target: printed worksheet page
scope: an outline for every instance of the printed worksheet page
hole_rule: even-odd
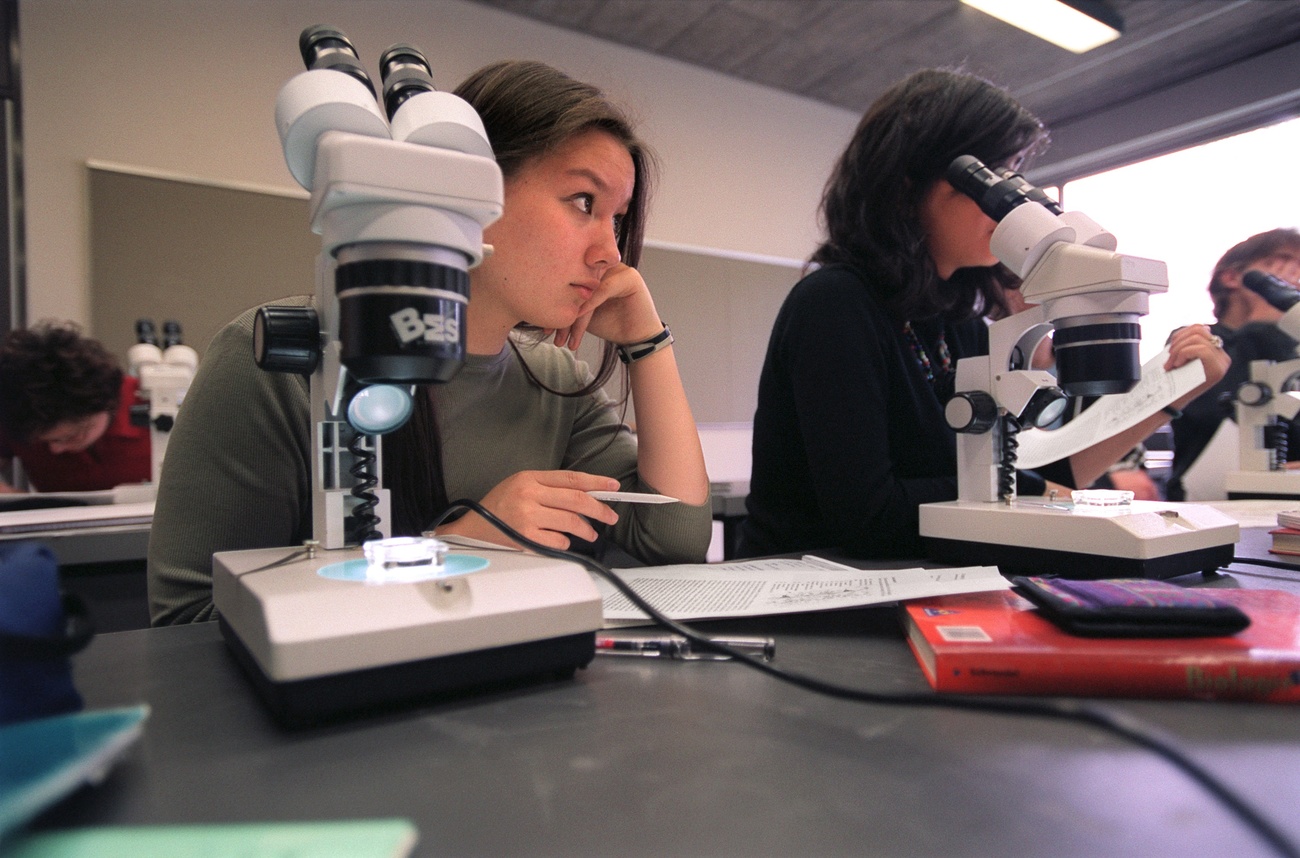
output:
[[[662,612],[677,620],[754,616],[855,607],[926,596],[1004,589],[1010,586],[995,567],[968,567],[941,569],[862,570],[810,555],[799,558],[762,559],[711,564],[692,564],[615,570],[637,593]],[[602,594],[605,622],[647,621],[647,616],[609,582],[595,578]]]

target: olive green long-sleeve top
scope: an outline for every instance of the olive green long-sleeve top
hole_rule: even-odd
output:
[[[152,621],[156,625],[215,619],[212,597],[212,554],[217,551],[300,545],[312,532],[309,403],[308,383],[302,376],[261,371],[252,360],[253,309],[228,324],[213,340],[188,391],[169,440],[155,510],[148,555],[148,584]],[[508,347],[496,356],[470,355],[457,377],[436,389],[447,497],[479,499],[506,477],[523,470],[570,469],[615,477],[625,491],[656,491],[638,478],[635,437],[619,420],[618,407],[606,396],[563,397],[543,390],[527,378],[517,355]],[[633,557],[647,564],[703,562],[711,535],[711,504],[627,504],[609,539]],[[543,343],[528,343],[519,349],[533,374],[554,390],[576,390],[589,378],[589,370],[567,350]],[[309,303],[306,298],[275,303]]]

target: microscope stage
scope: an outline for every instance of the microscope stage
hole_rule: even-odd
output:
[[[280,548],[218,553],[214,558],[214,599],[227,642],[276,716],[286,723],[295,724],[489,684],[534,677],[569,676],[594,656],[594,632],[602,626],[601,597],[589,573],[578,564],[510,550],[479,552],[488,564],[482,571],[412,583],[375,583],[326,577],[321,570],[361,558],[360,549],[321,551],[310,560],[301,549]]]
[[[1073,578],[1110,578],[1127,577],[1168,578],[1199,571],[1211,571],[1230,562],[1239,536],[1238,523],[1211,507],[1139,500],[1123,506],[1078,506],[1068,501],[1018,498],[1010,504],[968,501],[925,504],[920,506],[920,530],[929,557],[944,562],[997,565],[1006,574],[1045,574]]]

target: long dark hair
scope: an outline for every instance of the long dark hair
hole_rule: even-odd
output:
[[[647,205],[655,167],[654,154],[636,137],[630,117],[608,100],[599,88],[579,81],[543,63],[528,61],[502,61],[473,72],[454,92],[475,107],[484,124],[497,161],[507,182],[529,163],[552,152],[579,133],[595,129],[609,133],[627,148],[635,169],[634,190],[617,239],[622,261],[633,267],[638,266],[643,245]],[[416,395],[416,413],[406,425],[384,438],[384,483],[390,488],[394,534],[411,535],[421,532],[449,505],[441,462],[441,441],[436,418],[436,388],[429,386]],[[587,396],[603,385],[619,365],[614,345],[606,342],[594,380],[574,391],[554,391],[536,378],[512,339],[510,343],[530,380],[557,396]]]
[[[922,199],[956,157],[969,153],[991,166],[1019,167],[1022,161],[1046,143],[1047,133],[1040,121],[1018,104],[1006,91],[975,75],[953,70],[929,69],[914,73],[893,86],[869,108],[831,174],[823,194],[821,214],[828,236],[809,261],[820,264],[845,263],[862,269],[886,306],[901,319],[919,320],[941,315],[953,318],[969,317],[1000,300],[991,269],[961,268],[946,282],[940,280],[930,257],[920,217]]]

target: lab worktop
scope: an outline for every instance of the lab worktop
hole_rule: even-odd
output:
[[[129,503],[113,503],[10,510],[0,507],[0,541],[37,540],[51,548],[62,566],[137,560],[144,560],[154,509],[153,499]],[[23,495],[14,497],[41,499],[42,495]]]
[[[814,694],[735,663],[600,657],[571,680],[459,696],[412,708],[292,733],[276,726],[228,651],[215,623],[103,634],[75,660],[75,680],[92,708],[148,703],[152,711],[140,743],[97,788],[83,790],[39,818],[39,830],[89,825],[247,822],[405,817],[420,829],[414,855],[938,855],[1265,855],[1271,848],[1190,778],[1157,755],[1094,728],[1062,720],[931,707],[856,703]],[[1096,705],[1145,722],[1174,741],[1294,839],[1300,842],[1300,735],[1294,709],[1283,705],[1107,700]],[[927,693],[928,688],[903,638],[895,607],[880,607],[700,624],[709,631],[774,636],[776,665],[872,691]],[[1297,572],[1236,565],[1209,585],[1297,588]],[[1242,543],[1246,552],[1266,552],[1267,533],[1255,528]]]
[[[146,559],[154,508],[153,499],[134,502],[98,504],[0,511],[0,544],[30,540],[39,541],[50,549],[58,560],[64,589],[80,597],[91,607],[98,630],[109,631],[145,628],[149,623],[146,589]]]

